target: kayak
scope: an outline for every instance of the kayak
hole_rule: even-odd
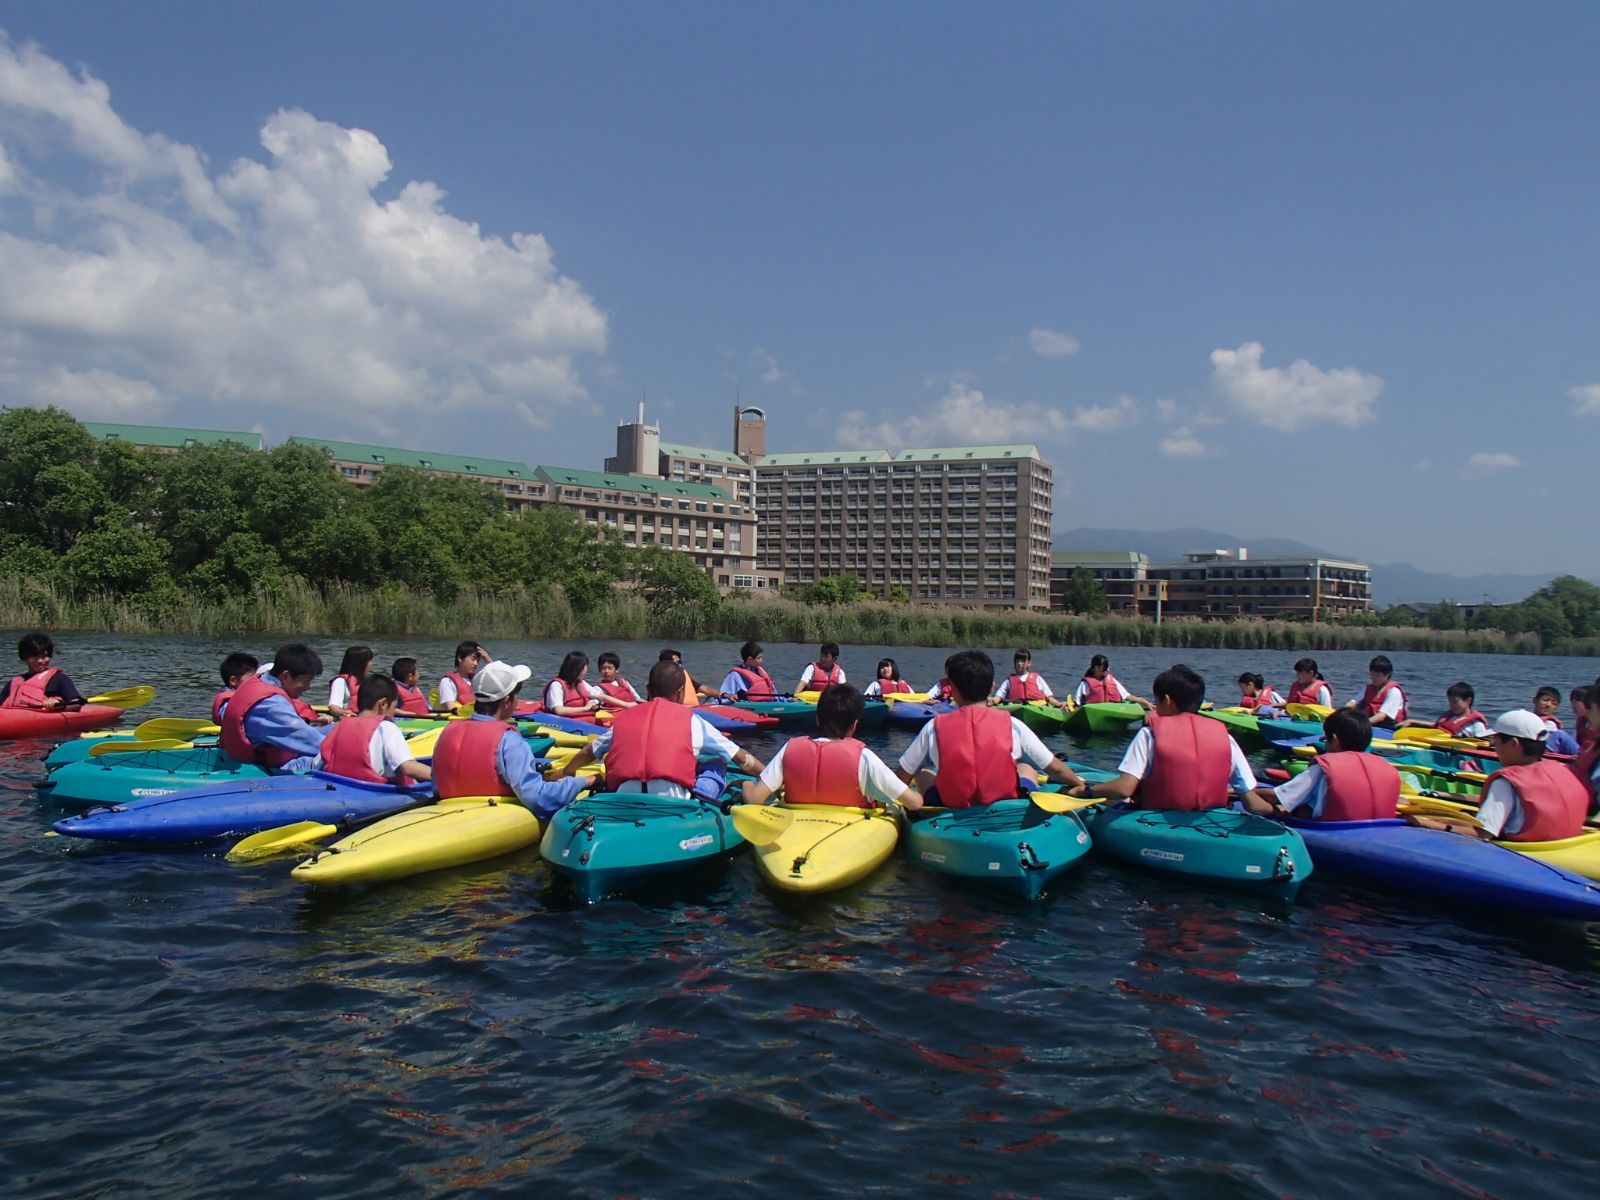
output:
[[[136,844],[188,844],[238,838],[277,826],[306,821],[345,825],[371,819],[428,799],[432,792],[428,787],[405,788],[363,783],[320,772],[305,775],[288,775],[254,778],[143,798],[128,803],[99,808],[55,822],[53,828],[61,835]]]
[[[99,729],[113,724],[121,718],[125,709],[103,705],[84,704],[80,709],[68,711],[51,711],[22,708],[0,708],[0,740],[43,738],[62,738],[81,731]]]
[[[1063,728],[1065,732],[1077,735],[1120,735],[1126,733],[1130,724],[1144,720],[1145,710],[1139,705],[1131,701],[1080,705],[1069,714]]]
[[[985,885],[1024,899],[1034,900],[1056,879],[1076,865],[1090,849],[1090,837],[1077,813],[1044,813],[1022,799],[999,801],[989,806],[952,810],[914,821],[908,839],[910,854],[934,873]],[[1026,824],[1031,810],[1035,824]]]
[[[640,794],[606,794],[577,799],[548,820],[540,849],[553,871],[570,881],[584,901],[594,902],[686,870],[715,863],[745,843],[720,805],[700,799],[680,799]]]
[[[1219,722],[1227,726],[1232,734],[1260,738],[1261,732],[1259,720],[1254,714],[1217,709],[1201,710],[1200,715]]]
[[[726,732],[738,732],[742,726],[747,732],[749,727],[764,728],[776,727],[779,723],[775,717],[755,712],[741,706],[720,704],[702,704],[696,706],[695,711],[709,719],[719,718],[727,722],[726,726],[718,724],[718,728]]]
[[[1540,842],[1524,842],[1497,840],[1494,844],[1592,881],[1600,881],[1600,831],[1590,831],[1571,838]]]
[[[1488,908],[1505,915],[1600,920],[1600,886],[1551,862],[1471,837],[1417,827],[1401,819],[1349,822],[1320,822],[1289,819],[1288,823],[1303,837],[1317,866],[1354,875],[1381,886],[1418,894],[1448,903]]]
[[[1095,849],[1131,864],[1200,882],[1250,890],[1286,900],[1293,898],[1312,870],[1312,859],[1298,833],[1273,820],[1224,808],[1195,811],[1147,810],[1120,807],[1103,809],[1088,825]]]
[[[914,701],[903,699],[888,700],[887,722],[890,726],[917,729],[937,716],[955,711],[955,705],[945,702]]]
[[[52,803],[63,807],[123,804],[146,797],[156,797],[207,786],[267,778],[269,773],[262,767],[233,761],[219,746],[211,745],[178,750],[153,750],[87,758],[58,767],[41,787]]]
[[[781,729],[816,729],[816,704],[796,699],[768,701],[741,701],[738,707],[760,714],[774,718]],[[864,730],[880,727],[887,722],[889,715],[889,705],[883,700],[866,700],[858,728]]]
[[[94,747],[105,742],[127,742],[135,740],[132,730],[123,729],[84,732],[53,747],[44,760],[43,765],[46,772],[51,772],[64,765],[86,759]]]
[[[341,886],[383,882],[483,861],[537,845],[541,832],[540,820],[519,802],[508,798],[458,798],[390,815],[344,837],[295,867],[290,875],[298,882],[322,886]]]
[[[894,851],[900,833],[894,812],[820,804],[782,806],[794,815],[791,824],[770,844],[754,847],[757,868],[768,883],[781,890],[798,893],[820,893],[841,889],[862,879],[882,865]]]
[[[997,706],[1009,712],[1035,733],[1041,736],[1048,736],[1064,732],[1069,719],[1068,714],[1058,706],[1044,702],[1033,701],[1024,703],[1004,703]]]

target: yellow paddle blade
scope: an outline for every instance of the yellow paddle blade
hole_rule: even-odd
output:
[[[435,687],[429,690],[428,696],[430,708],[437,710],[440,705],[440,698],[438,689]]]
[[[103,740],[88,751],[88,757],[101,757],[109,755],[183,749],[192,748],[192,742],[175,739],[154,739],[150,740],[130,739]]]
[[[926,692],[912,692],[914,693],[894,694],[886,695],[881,697],[892,706],[898,702],[921,703],[928,703],[931,695]]]
[[[795,693],[794,699],[806,703],[815,704],[820,698],[821,692],[818,690],[808,690]]]
[[[238,842],[225,856],[229,862],[247,862],[289,853],[302,853],[314,849],[321,842],[340,832],[337,826],[318,822],[304,821],[261,831]]]
[[[735,828],[745,840],[754,845],[767,845],[775,841],[792,824],[794,817],[792,812],[780,807],[761,805],[735,804],[730,811]]]
[[[576,749],[589,744],[597,735],[586,735],[542,726],[538,726],[535,731],[537,735],[551,738],[556,747]]]
[[[1400,742],[1427,743],[1449,740],[1451,736],[1447,731],[1433,727],[1412,726],[1395,730],[1392,741]]]
[[[1035,790],[1030,793],[1029,800],[1036,807],[1051,813],[1062,813],[1071,812],[1106,802],[1104,798],[1088,797],[1073,797],[1064,793],[1040,790]]]
[[[436,744],[442,732],[442,728],[436,728],[417,733],[408,738],[406,743],[408,748],[415,757],[430,757],[436,749]]]
[[[153,718],[136,727],[133,732],[134,737],[143,740],[179,738],[186,739],[201,735],[220,733],[220,727],[204,719],[166,718]]]
[[[126,709],[137,708],[149,703],[155,696],[155,689],[149,685],[135,685],[88,698],[86,703],[111,706]]]

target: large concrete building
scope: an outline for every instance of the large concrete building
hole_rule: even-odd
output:
[[[103,441],[120,441],[136,447],[163,452],[175,452],[188,447],[236,444],[248,450],[259,451],[264,450],[264,438],[259,432],[225,431],[179,427],[153,426],[98,422],[81,422],[91,435]]]
[[[1160,618],[1168,595],[1167,580],[1152,577],[1149,555],[1134,551],[1070,551],[1051,553],[1050,608],[1061,610],[1068,609],[1068,590],[1075,572],[1085,569],[1099,582],[1106,598],[1108,610],[1113,613]]]
[[[404,466],[442,477],[465,477],[494,487],[502,494],[511,510],[520,512],[531,506],[544,503],[548,497],[546,486],[526,464],[512,461],[315,438],[292,436],[287,441],[320,448],[330,455],[334,469],[342,478],[358,487],[372,486],[387,466]]]

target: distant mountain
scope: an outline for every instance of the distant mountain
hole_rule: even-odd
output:
[[[1131,550],[1146,553],[1155,559],[1172,560],[1194,550],[1246,547],[1255,558],[1302,555],[1362,559],[1348,552],[1332,552],[1290,539],[1241,537],[1237,534],[1197,528],[1157,531],[1082,528],[1056,532],[1053,547],[1059,550]],[[1422,570],[1405,562],[1372,564],[1374,605],[1380,608],[1400,602],[1429,603],[1447,599],[1465,603],[1508,603],[1522,599],[1557,576],[1555,572],[1540,574],[1481,574],[1466,577]]]

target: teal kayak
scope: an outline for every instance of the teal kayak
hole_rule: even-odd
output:
[[[816,728],[816,703],[799,700],[789,699],[770,701],[740,701],[738,707],[758,714],[775,718],[780,729],[797,729],[812,730]],[[883,700],[866,700],[858,728],[865,730],[877,728],[888,722],[889,705]]]
[[[203,745],[185,749],[132,752],[68,762],[54,771],[40,789],[52,804],[68,808],[96,805],[114,805],[206,786],[265,778],[269,774],[264,768],[234,761],[217,745]]]
[[[654,883],[681,873],[716,864],[746,843],[719,804],[701,799],[680,799],[640,794],[603,794],[575,800],[548,819],[540,850],[551,869],[571,883],[581,898],[591,903]]]
[[[1279,899],[1292,899],[1311,872],[1312,861],[1300,834],[1266,818],[1222,808],[1199,811],[1142,810],[1117,806],[1103,810],[1088,824],[1095,849],[1131,864],[1191,881],[1248,890]]]
[[[1128,733],[1131,725],[1144,719],[1145,711],[1140,705],[1132,702],[1109,703],[1081,705],[1068,714],[1063,728],[1065,732],[1077,735],[1122,735]]]
[[[910,855],[924,867],[941,875],[991,888],[1023,899],[1034,900],[1054,881],[1079,863],[1090,848],[1090,836],[1076,813],[1043,813],[1024,799],[999,801],[984,807],[950,810],[913,822],[908,841]]]
[[[1068,721],[1068,713],[1055,705],[1043,702],[1005,703],[997,706],[1009,712],[1040,737],[1059,734],[1065,731]]]

